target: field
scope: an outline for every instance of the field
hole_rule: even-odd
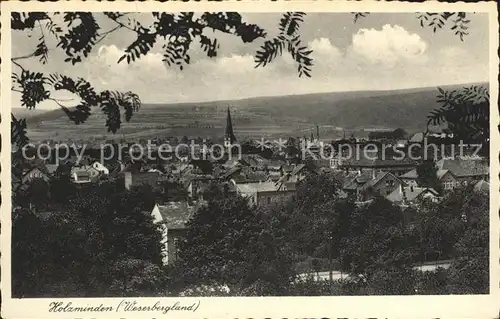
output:
[[[133,140],[172,136],[205,137],[219,138],[223,135],[227,108],[230,107],[236,136],[240,139],[247,137],[255,138],[266,137],[272,138],[292,136],[309,136],[311,132],[316,132],[316,125],[320,126],[321,138],[328,139],[342,137],[344,128],[348,134],[367,135],[367,131],[374,129],[394,129],[400,127],[410,132],[420,131],[424,130],[429,112],[437,107],[436,98],[437,88],[419,88],[406,90],[341,92],[272,97],[262,97],[238,100],[175,104],[144,104],[129,123],[123,123],[122,128],[115,134],[107,132],[104,116],[97,108],[85,124],[74,125],[61,110],[42,112],[38,110],[32,112],[21,109],[13,108],[14,115],[27,118],[29,136],[31,140],[38,141],[48,139],[59,141],[69,140],[122,139]]]

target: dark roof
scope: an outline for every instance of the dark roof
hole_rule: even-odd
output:
[[[241,172],[241,167],[231,167],[231,168],[227,170],[222,174],[222,178],[225,179],[229,178],[235,174],[237,174],[240,170]]]
[[[186,202],[170,202],[163,205],[158,205],[158,208],[163,221],[168,229],[185,229],[187,223],[196,211],[203,203],[199,202],[194,205],[190,205]]]
[[[479,159],[462,159],[457,158],[453,159],[443,159],[439,160],[436,164],[440,170],[446,170],[450,171],[453,175],[458,177],[475,176],[483,176],[489,174],[489,167],[486,161]]]
[[[360,188],[367,189],[376,185],[382,179],[389,174],[395,178],[401,180],[396,176],[389,172],[385,172],[381,171],[376,174],[374,179],[373,173],[374,174],[373,170],[365,170],[350,180],[345,183],[343,189],[350,190],[354,190]]]
[[[364,171],[359,174],[355,173],[354,176],[351,176],[351,179],[346,181],[343,188],[349,190],[355,190],[366,183],[370,180],[372,179],[372,175],[373,173],[369,171]]]
[[[248,168],[242,168],[239,175],[238,173],[231,178],[237,183],[245,183],[260,182],[267,181],[269,177],[268,176],[264,171],[253,171],[252,169]]]
[[[257,154],[242,154],[241,156],[241,160],[253,167],[262,167],[266,166],[271,167],[280,167],[286,164],[285,163],[285,162],[281,160],[273,159],[267,159]]]
[[[408,158],[404,158],[400,160],[392,159],[375,159],[362,158],[358,159],[350,159],[341,161],[341,166],[354,167],[387,167],[412,166],[416,165],[416,162]]]
[[[412,169],[412,170],[400,176],[402,178],[412,179],[416,179],[418,176],[416,169]]]

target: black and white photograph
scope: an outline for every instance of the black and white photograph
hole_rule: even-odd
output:
[[[104,316],[108,314],[175,316],[186,312],[202,318],[212,299],[200,297],[284,297],[303,297],[406,296],[408,301],[423,296],[462,298],[458,308],[467,306],[466,296],[480,296],[487,303],[499,296],[498,215],[498,31],[495,2],[458,6],[450,3],[436,8],[360,12],[360,6],[333,13],[332,4],[311,12],[305,2],[289,9],[249,10],[247,6],[202,5],[200,9],[160,6],[147,11],[136,6],[101,5],[102,11],[89,2],[75,10],[58,3],[44,3],[36,10],[10,5],[2,15],[2,243],[2,318],[27,318],[29,309],[7,308],[9,302],[41,301],[47,316]],[[477,313],[479,317],[499,315],[493,304]],[[11,153],[7,148],[9,117]]]

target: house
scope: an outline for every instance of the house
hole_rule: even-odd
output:
[[[91,167],[96,170],[101,174],[105,175],[109,175],[109,169],[101,163],[97,161],[93,162],[95,163],[92,163]]]
[[[487,181],[483,180],[481,180],[475,184],[474,187],[474,191],[488,194],[490,189],[490,185]]]
[[[473,183],[481,180],[488,181],[489,179],[489,168],[486,162],[480,159],[465,159],[461,158],[451,159],[444,158],[436,162],[437,170],[436,175],[444,190],[451,190],[456,187]],[[410,171],[400,176],[400,177],[407,185],[416,187],[419,186],[417,180],[417,173],[416,168]]]
[[[85,166],[74,166],[71,170],[71,174],[74,183],[78,183],[79,184],[92,182],[96,180],[101,175],[100,171],[99,171],[93,167],[88,165],[83,165]]]
[[[128,190],[135,186],[145,185],[149,185],[153,187],[157,186],[160,180],[160,172],[139,172],[125,171],[124,174],[125,188]]]
[[[399,176],[417,167],[417,162],[407,157],[400,159],[392,158],[388,156],[385,158],[380,158],[379,154],[374,152],[371,155],[370,152],[360,152],[359,154],[355,154],[343,160],[339,163],[337,163],[339,168],[348,171],[354,171],[368,169],[372,169],[385,171],[389,171],[395,175]]]
[[[346,196],[351,196],[358,201],[364,201],[368,200],[377,194],[383,196],[387,196],[402,185],[405,183],[398,177],[391,172],[387,172],[372,170],[366,170],[364,171],[359,171],[357,175],[351,180],[346,182],[342,190],[348,195]]]
[[[276,181],[279,183],[296,183],[302,180],[306,177],[307,173],[306,165],[304,164],[300,164],[296,165],[288,165],[283,167],[281,177]]]
[[[195,200],[203,198],[203,194],[208,190],[210,186],[213,182],[219,180],[210,175],[201,175],[197,176],[195,175],[184,179],[184,185],[187,190],[188,197]]]
[[[400,139],[396,141],[395,146],[399,148],[403,148],[407,146],[408,144],[408,140],[402,139]]]
[[[410,171],[398,177],[408,186],[418,187],[418,176],[417,171],[418,170],[414,169]],[[439,170],[435,173],[439,181],[440,180],[444,177],[445,177],[444,181],[445,180],[452,178],[451,176],[444,176],[449,173],[447,170]]]
[[[438,199],[439,195],[437,191],[431,188],[410,186],[404,186],[402,183],[400,186],[388,195],[385,197],[390,201],[396,204],[401,205],[408,205],[413,204],[418,201],[424,199],[429,199],[434,201]]]
[[[488,162],[480,158],[444,158],[436,162],[436,166],[438,167],[438,170],[448,171],[454,176],[455,182],[455,186],[462,184],[464,185],[482,180],[489,181],[489,167]]]
[[[247,199],[250,205],[255,206],[262,206],[283,203],[289,199],[293,199],[296,193],[294,183],[288,184],[284,183],[279,185],[272,181],[265,181],[267,182],[252,183],[240,184],[236,184],[236,192],[243,197]]]
[[[47,182],[49,181],[49,177],[47,173],[43,168],[39,167],[32,167],[23,174],[21,180],[21,184],[25,184],[30,182],[34,180],[35,179],[42,179]]]
[[[237,184],[255,183],[269,181],[270,179],[269,174],[263,171],[256,171],[249,167],[243,167],[236,173],[232,175],[231,180],[232,181]]]
[[[191,205],[187,202],[169,202],[164,205],[155,205],[151,213],[155,224],[161,223],[162,233],[162,240],[164,256],[163,262],[166,264],[174,263],[178,258],[179,242],[185,234],[187,229],[187,223],[198,209],[205,203],[203,202],[198,202]]]
[[[412,170],[399,176],[399,177],[406,185],[416,187],[418,186],[418,181],[417,183],[418,176],[417,171],[416,169],[412,169]]]

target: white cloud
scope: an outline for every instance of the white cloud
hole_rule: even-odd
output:
[[[316,55],[323,56],[330,56],[334,59],[336,59],[340,58],[342,54],[340,50],[336,47],[332,45],[329,38],[327,38],[321,37],[323,38],[315,39],[309,43],[309,47],[313,50]]]
[[[313,51],[312,56],[313,60],[312,78],[298,78],[296,63],[287,52],[264,67],[255,68],[254,56],[248,53],[223,55],[216,58],[192,57],[191,64],[186,66],[182,72],[175,66],[168,67],[164,64],[160,53],[150,53],[129,64],[124,61],[117,65],[118,59],[124,54],[124,50],[114,45],[103,45],[86,60],[85,64],[61,72],[70,76],[87,78],[97,91],[105,89],[136,92],[144,102],[170,103],[192,101],[236,99],[254,96],[279,95],[334,91],[392,89],[420,86],[430,86],[481,80],[487,76],[487,64],[471,57],[469,52],[461,48],[452,46],[442,49],[430,50],[425,42],[419,35],[410,33],[401,27],[387,25],[378,30],[370,29],[362,29],[352,35],[352,42],[345,48],[340,48],[332,44],[332,39],[325,37],[313,38],[308,44]]]
[[[393,66],[400,62],[425,62],[426,58],[427,44],[418,34],[412,33],[397,25],[384,25],[381,30],[371,29],[361,29],[353,35],[350,50],[352,54],[363,58],[368,62],[377,64],[381,64],[389,66]]]

